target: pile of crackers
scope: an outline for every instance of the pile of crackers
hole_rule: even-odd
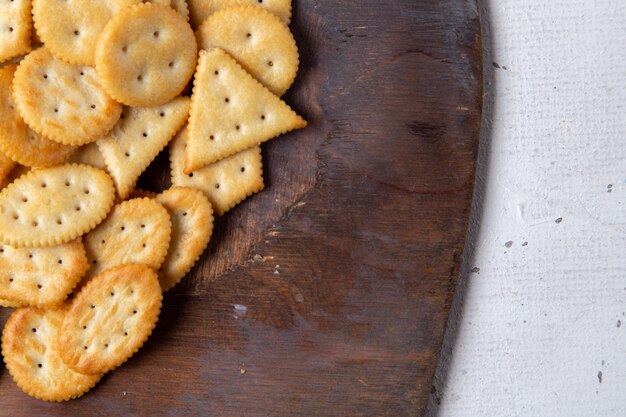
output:
[[[300,62],[296,43],[289,27],[292,0],[92,0],[8,0],[0,3],[0,242],[0,305],[15,308],[2,333],[2,353],[6,366],[18,386],[31,396],[48,401],[62,401],[81,396],[97,383],[103,375],[124,363],[144,344],[158,321],[163,293],[179,283],[206,249],[212,234],[214,214],[221,215],[263,187],[260,144],[283,133],[305,127],[307,123],[280,98],[293,83]],[[138,178],[165,147],[169,148],[172,187],[158,194],[135,189]]]

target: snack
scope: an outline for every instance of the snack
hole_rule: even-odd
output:
[[[72,64],[93,66],[95,62],[95,51],[96,43],[103,29],[113,15],[128,6],[138,3],[142,0],[100,0],[78,1],[56,0],[33,0],[33,20],[38,34],[41,40],[58,59]]]
[[[132,106],[142,107],[157,106],[170,101],[182,92],[193,75],[197,58],[197,48],[193,32],[185,19],[170,7],[148,3],[143,3],[125,9],[113,17],[107,25],[98,41],[96,52],[96,68],[104,86],[110,95],[120,102]]]
[[[43,310],[31,307],[17,309],[7,321],[2,334],[2,353],[7,369],[19,387],[28,394],[36,398],[48,401],[63,401],[78,397],[91,389],[100,380],[102,375],[87,375],[79,373],[67,367],[61,359],[57,344],[57,340],[66,311],[66,307],[55,310]]]
[[[31,48],[30,44],[32,27],[31,10],[31,0],[5,0],[0,3],[0,62],[6,61],[14,57],[27,53]]]
[[[299,116],[285,103],[248,74],[222,49],[213,48],[201,52],[195,79],[189,121],[188,140],[186,146],[185,172],[189,173],[213,162],[246,149],[291,130],[306,127],[306,121]]]
[[[144,265],[126,264],[107,270],[95,277],[77,294],[64,318],[58,343],[62,359],[68,366],[78,372],[93,375],[105,373],[119,366],[132,356],[148,338],[156,324],[162,303],[162,296],[157,275],[152,269]]]
[[[70,241],[92,229],[105,218],[113,204],[115,195],[114,185],[110,177],[102,171],[85,165],[66,164],[50,168],[37,169],[22,176],[0,191],[0,242],[17,247],[36,247],[56,245]]]
[[[9,245],[0,245],[0,299],[21,305],[29,305],[44,308],[53,308],[59,306],[67,297],[78,283],[80,279],[87,271],[89,267],[84,247],[80,240],[54,246],[39,248],[15,248]]]
[[[93,68],[68,64],[54,58],[47,48],[43,47],[28,54],[20,63],[15,73],[12,86],[14,99],[20,114],[29,127],[47,138],[68,145],[81,145],[93,141],[107,133],[119,119],[122,107],[110,97],[104,91]]]
[[[247,197],[263,189],[264,187],[262,172],[261,148],[256,146],[195,171],[188,174],[183,173],[185,153],[185,145],[188,128],[184,128],[171,143],[169,148],[171,165],[172,184],[176,186],[185,186],[199,189],[204,192],[218,215],[222,215]]]
[[[156,200],[169,212],[172,223],[171,241],[167,255],[158,272],[161,287],[163,291],[167,291],[178,283],[192,267],[204,251],[210,240],[213,228],[213,208],[201,190],[185,187],[173,187],[157,195]]]
[[[291,0],[202,0],[189,0],[189,5],[192,27],[197,29],[205,19],[217,11],[227,7],[239,5],[250,5],[263,7],[280,18],[283,23],[289,25],[291,17]]]
[[[196,33],[198,49],[208,49],[214,47],[222,48],[235,59],[243,68],[275,94],[281,96],[285,93],[294,81],[299,63],[299,55],[295,41],[288,27],[277,17],[263,8],[254,6],[235,6],[220,10],[208,17],[200,27]]]
[[[1,153],[0,154],[0,183],[5,184],[5,181],[13,168],[14,168],[15,164],[15,162]],[[1,186],[0,186],[1,189],[3,187]]]
[[[77,151],[68,159],[68,163],[73,163],[89,165],[95,167],[104,171],[108,171],[106,165],[102,155],[99,150],[96,142],[93,142],[86,145],[79,147]]]
[[[101,154],[114,181],[120,198],[125,199],[134,187],[140,175],[167,144],[186,121],[188,117],[190,100],[188,97],[178,97],[172,101],[158,107],[142,108],[131,108],[127,107],[123,110],[122,118],[110,133],[96,142]]]
[[[15,106],[11,92],[11,84],[17,65],[13,64],[0,69],[0,151],[14,161],[27,166],[49,167],[64,162],[76,149],[76,147],[65,145],[46,139],[28,127],[19,114]]]
[[[169,245],[171,233],[171,221],[167,210],[155,200],[146,198],[125,201],[115,206],[107,218],[97,227],[82,238],[84,242],[91,268],[82,283],[104,270],[125,263],[136,263],[144,264],[154,269],[158,269],[165,258]]]

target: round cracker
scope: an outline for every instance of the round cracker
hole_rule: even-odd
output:
[[[38,36],[57,58],[72,64],[87,65],[93,66],[95,62],[95,46],[102,31],[113,15],[117,13],[123,8],[138,3],[142,0],[100,0],[78,1],[56,0],[33,0],[33,19]]]
[[[194,73],[197,57],[197,48],[193,31],[185,19],[170,7],[149,3],[143,3],[126,9],[114,16],[106,26],[98,42],[96,50],[96,68],[104,86],[111,96],[123,103],[131,106],[144,107],[156,106],[170,101],[182,92]]]
[[[219,47],[236,59],[243,68],[275,94],[279,96],[283,95],[292,84],[295,79],[299,63],[299,55],[295,40],[288,27],[277,17],[263,8],[252,6],[235,6],[218,11],[206,19],[196,33],[197,42],[199,49],[208,49],[212,47]]]
[[[29,307],[16,310],[8,319],[2,334],[2,354],[8,370],[17,385],[27,394],[39,399],[49,401],[64,401],[81,396],[92,388],[100,380],[102,375],[87,375],[79,373],[69,368],[61,359],[56,343],[66,310],[66,308],[54,310],[43,310]]]
[[[54,58],[48,49],[42,47],[32,52],[23,59],[16,70],[12,84],[14,101],[21,116],[31,129],[51,140],[68,145],[82,145],[93,141],[110,131],[119,118],[123,107],[111,98],[102,87],[95,71],[92,67],[72,65]]]
[[[11,84],[17,65],[14,64],[0,69],[0,151],[14,161],[26,166],[37,167],[48,167],[64,162],[77,148],[73,146],[65,145],[47,139],[30,129],[20,116],[15,106],[11,92]]]
[[[150,335],[157,322],[162,302],[161,290],[156,273],[148,266],[136,264],[126,264],[104,271],[93,279],[78,293],[64,319],[61,329],[61,334],[58,341],[63,361],[74,370],[88,374],[105,373],[119,366],[131,357],[140,348]]]
[[[215,12],[224,8],[239,5],[253,5],[263,7],[279,17],[287,25],[290,23],[292,7],[291,6],[291,0],[203,0],[188,0],[192,27],[197,28],[202,24],[205,19]]]

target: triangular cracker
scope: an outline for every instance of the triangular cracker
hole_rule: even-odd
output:
[[[107,166],[108,171],[114,180],[119,197],[125,199],[133,189],[139,176],[148,166],[182,126],[188,118],[190,101],[188,97],[181,96],[166,104],[157,107],[145,108],[124,108],[122,118],[108,135],[98,140],[97,144]]]
[[[307,123],[291,109],[288,105],[253,78],[231,57],[221,49],[212,48],[205,51],[201,51],[197,71],[195,76],[189,122],[189,139],[187,145],[185,164],[185,172],[189,173],[202,167],[292,130],[305,127]]]
[[[188,174],[183,173],[185,146],[188,131],[185,127],[170,144],[170,155],[173,185],[196,188],[204,192],[218,215],[222,215],[247,197],[259,191],[264,188],[262,169],[261,151],[259,146],[253,147]]]

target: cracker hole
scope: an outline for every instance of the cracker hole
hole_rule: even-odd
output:
[[[236,130],[240,130],[240,125],[237,125],[236,128]]]
[[[128,332],[124,332],[124,336],[128,336]]]
[[[104,240],[106,239],[102,239],[101,242],[101,244],[105,244],[106,241]]]
[[[122,48],[122,52],[126,53],[128,49],[128,48],[127,46],[123,46]]]
[[[38,222],[36,221],[34,221],[31,223],[33,227],[37,227],[38,226]]]
[[[84,189],[84,194],[88,195],[89,193],[90,195],[90,190],[88,189]]]
[[[74,35],[78,36],[80,33],[80,31],[78,30],[74,30]]]
[[[43,365],[40,363],[38,364],[38,368],[42,368]]]
[[[216,189],[219,189],[220,187],[219,183],[216,183],[215,186]]]
[[[32,332],[35,333],[36,333],[37,329],[36,328],[32,328]]]
[[[129,157],[130,155],[130,154],[127,150],[125,153],[125,157]]]
[[[229,101],[229,98],[225,98],[224,101],[227,103],[229,103],[230,99]]]
[[[54,108],[54,112],[57,113],[58,113],[58,108]]]
[[[47,185],[44,181],[42,184],[41,182],[41,187],[44,188],[48,187],[47,186]]]
[[[191,179],[194,175],[194,173],[191,173],[187,175],[190,177]]]
[[[219,75],[219,71],[217,70],[215,70],[214,73],[216,76]]]
[[[142,81],[143,80],[143,76],[142,75],[138,75],[137,78],[138,81]]]
[[[110,294],[112,297],[115,296],[115,294],[112,290]]]
[[[13,27],[9,27],[9,32],[13,32],[14,28],[13,30]]]
[[[188,213],[187,212],[183,212],[182,214],[183,216],[187,216]]]
[[[120,228],[121,231],[124,231],[125,229],[124,225],[123,227],[122,225]]]
[[[86,324],[85,326],[84,324],[82,328],[84,329],[82,330],[84,330],[88,329],[87,328]]]
[[[209,139],[210,137],[210,140],[214,140],[214,138],[215,140],[214,135],[210,135]]]
[[[143,132],[142,135],[143,137],[147,137],[148,136],[147,132]]]
[[[141,224],[141,228],[145,228],[146,227],[145,224]]]
[[[145,248],[146,246],[145,242],[143,245],[142,243],[142,247]]]
[[[175,62],[171,61],[168,63],[168,67],[172,68],[174,67],[174,63]]]
[[[104,344],[104,347],[107,348],[108,348],[109,344]]]
[[[268,61],[268,66],[273,67],[274,64],[273,61]]]
[[[97,260],[93,260],[92,263],[93,264],[95,265],[97,262]]]
[[[87,350],[89,348],[86,346],[84,346],[84,350]]]
[[[84,72],[82,70],[80,73],[80,76],[84,76]]]
[[[265,115],[261,115],[261,119],[264,120],[265,120]]]
[[[62,259],[60,259],[56,262],[59,264],[62,264],[63,263]]]
[[[18,220],[19,218],[18,214],[16,212],[14,215],[13,213],[13,218],[14,220]]]
[[[154,37],[157,38],[159,37],[159,33],[158,31],[154,31],[153,34]]]
[[[245,172],[245,167],[241,167],[240,170],[242,173]]]
[[[90,109],[95,109],[96,107],[95,103],[94,105],[93,103],[90,107],[92,108]]]
[[[137,310],[133,310],[133,314],[137,314]]]
[[[164,117],[165,115],[165,113],[164,112],[160,112],[159,116],[160,114],[160,117]]]
[[[62,225],[62,219],[58,218],[60,219],[57,219],[56,223],[59,225]]]
[[[80,206],[76,206],[75,209],[75,211],[80,211],[81,209],[81,207]]]
[[[0,253],[4,253],[4,248],[0,248]]]
[[[10,278],[9,281],[9,282],[13,282],[14,280],[14,278]]]
[[[28,259],[32,259],[33,257],[33,253],[29,253],[28,257],[30,258]]]
[[[43,76],[44,79],[47,79],[48,77],[47,73],[46,75],[45,73]]]
[[[246,36],[247,38],[251,38],[252,34],[251,36],[251,33],[247,33]]]
[[[38,289],[42,289],[42,285],[40,284],[38,284],[37,287]]]
[[[91,307],[91,309],[95,309],[95,305],[92,304]]]
[[[69,180],[66,180],[64,184],[65,184],[66,187],[69,187],[71,184]]]

